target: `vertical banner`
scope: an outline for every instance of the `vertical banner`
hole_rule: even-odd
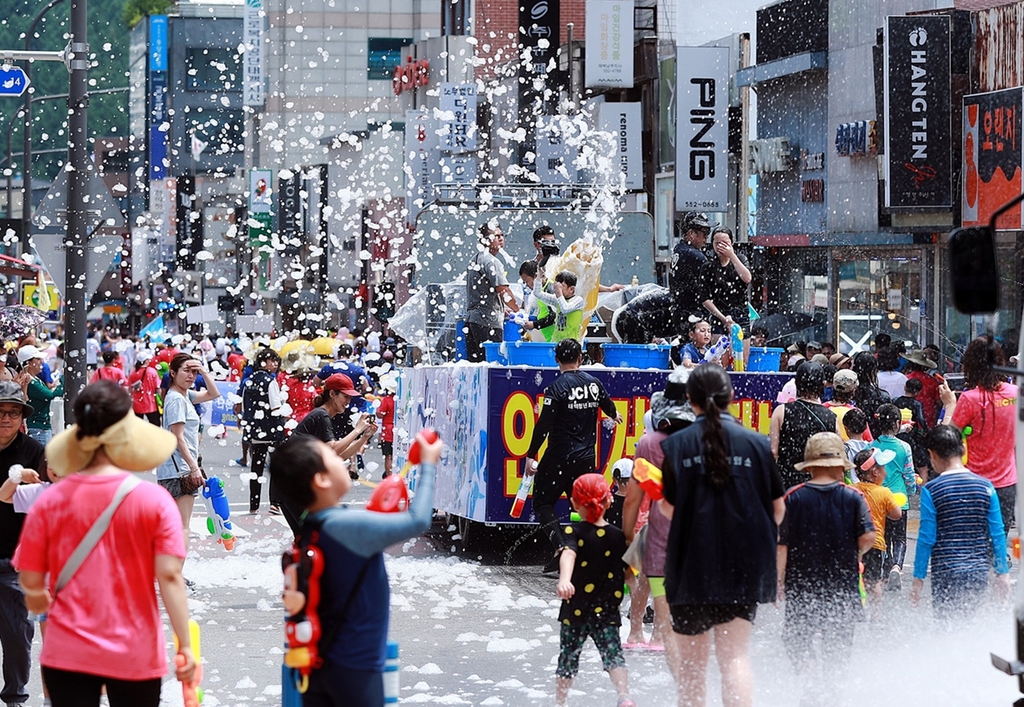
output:
[[[632,88],[634,84],[634,70],[633,66],[634,6],[633,0],[589,0],[586,4],[586,37],[585,86],[592,87]]]
[[[520,164],[526,164],[526,154],[535,150],[537,116],[551,114],[556,104],[558,92],[549,84],[556,81],[558,58],[560,43],[560,0],[519,0],[519,49],[518,102],[519,124],[527,131],[526,140],[520,144]],[[549,110],[547,99],[551,104]]]
[[[1001,91],[965,96],[963,100],[963,177],[962,222],[964,226],[987,225],[995,211],[1012,198],[1022,193],[1022,149],[1021,144],[1022,112],[1022,88],[1018,87]],[[1001,216],[996,225],[997,229],[1018,230],[1024,226],[1020,204]]]
[[[265,78],[263,36],[264,31],[263,0],[246,0],[243,18],[243,43],[244,47],[243,64],[243,98],[245,106],[263,106],[265,101]]]
[[[167,17],[162,15],[154,15],[149,17],[149,119],[148,123],[149,145],[149,178],[150,182],[164,179],[167,175],[167,147],[168,121],[166,101],[167,75],[167,53],[168,31]]]
[[[290,257],[298,254],[305,239],[305,232],[300,197],[300,174],[292,172],[287,176],[280,174],[278,184],[278,232],[284,248],[283,254]]]
[[[272,253],[271,233],[273,224],[273,193],[272,189],[273,171],[265,169],[249,169],[248,226],[248,241],[254,255],[258,255],[258,286],[259,290],[266,290],[268,286],[269,272],[267,265]]]
[[[884,52],[884,80],[885,162],[886,166],[885,205],[890,208],[913,207],[949,207],[952,203],[950,56],[950,17],[945,15],[929,16],[890,16],[886,18]]]
[[[615,140],[616,156],[620,171],[625,176],[625,188],[632,190],[643,189],[642,140],[641,103],[601,103],[599,110],[599,123],[601,130],[613,133]]]
[[[676,180],[676,209],[727,212],[729,191],[728,174],[728,120],[730,65],[730,50],[726,47],[699,47],[677,46],[677,94],[676,111],[677,127],[675,176]]]
[[[439,122],[440,149],[452,153],[460,153],[474,151],[477,146],[476,124],[477,102],[476,83],[449,83],[445,82],[439,85],[439,107],[435,117]]]
[[[407,224],[414,225],[419,214],[432,195],[432,185],[436,180],[440,158],[439,143],[435,121],[425,110],[406,110],[405,139],[405,155]]]
[[[548,185],[574,184],[578,182],[579,174],[575,164],[579,149],[567,142],[564,127],[557,117],[541,116],[536,119],[536,172],[539,184]]]
[[[196,270],[196,255],[203,245],[203,224],[201,212],[196,210],[196,179],[194,175],[178,175],[177,180],[176,225],[176,263],[179,270]]]

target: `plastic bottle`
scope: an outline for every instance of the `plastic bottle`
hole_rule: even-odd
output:
[[[634,274],[631,281],[631,287],[636,287],[640,284],[639,283],[638,277]]]
[[[524,474],[514,500],[510,515],[513,518],[520,518],[523,511],[525,503],[531,491],[535,476]],[[524,462],[527,464],[531,463],[529,459]]]
[[[387,644],[386,660],[383,675],[384,691],[384,704],[397,704],[399,700],[400,688],[399,665],[399,647],[397,642],[389,641]]]

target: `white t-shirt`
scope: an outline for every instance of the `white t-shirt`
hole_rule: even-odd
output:
[[[907,377],[899,371],[879,371],[877,375],[879,387],[887,392],[893,400],[905,394],[905,385],[907,381]]]

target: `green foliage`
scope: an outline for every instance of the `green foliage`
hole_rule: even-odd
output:
[[[67,93],[69,73],[62,62],[35,62],[32,67],[33,113],[32,129],[33,147],[33,178],[53,180],[66,158],[67,136],[67,102],[63,97],[40,101],[41,97]],[[129,32],[122,21],[123,0],[88,0],[88,41],[95,65],[89,72],[89,90],[127,87]],[[88,120],[90,138],[128,136],[128,91],[90,97]],[[46,0],[13,0],[0,23],[0,49],[20,50],[25,48],[25,34],[34,17],[46,4]],[[70,0],[65,0],[49,11],[38,25],[31,46],[33,50],[60,51],[68,44]],[[10,132],[13,153],[21,153],[23,121],[18,112],[22,104],[20,99],[0,97],[0,161],[6,157],[6,139],[12,119],[14,124]],[[21,173],[21,156],[15,156],[13,160],[15,174]],[[54,153],[42,153],[43,150],[58,150]]]
[[[172,0],[126,0],[124,6],[122,16],[123,21],[129,28],[133,27],[144,18],[150,15],[155,15],[166,14],[166,12],[173,4]]]

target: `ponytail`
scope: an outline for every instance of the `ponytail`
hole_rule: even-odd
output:
[[[725,411],[732,400],[733,391],[730,379],[721,367],[711,365],[700,366],[690,375],[687,385],[687,392],[691,402],[701,408],[705,413],[702,437],[703,466],[712,485],[719,489],[731,482],[731,474],[724,432],[719,415]]]

